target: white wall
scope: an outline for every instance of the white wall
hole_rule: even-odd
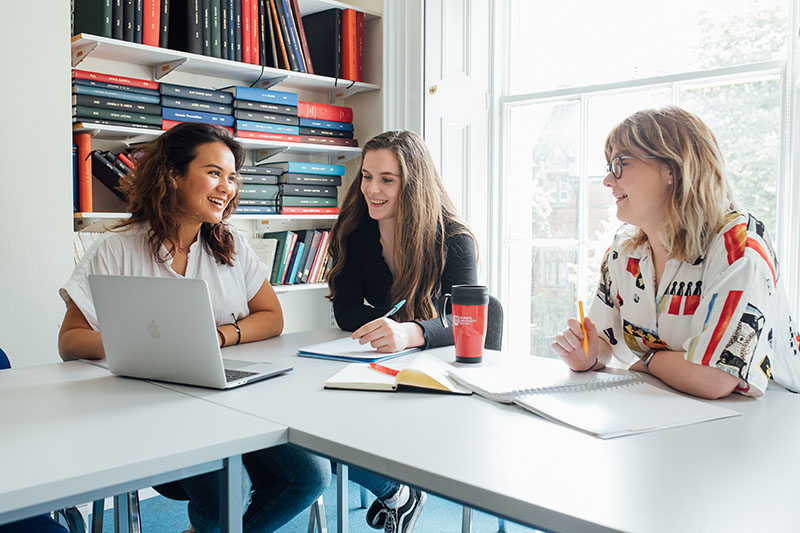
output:
[[[72,212],[70,106],[70,9],[68,1],[52,1],[41,7],[25,2],[4,2],[4,15],[0,21],[0,69],[4,78],[0,93],[0,145],[2,152],[2,187],[3,207],[0,212],[0,344],[16,366],[58,361],[56,342],[58,329],[65,307],[57,294],[58,287],[66,281],[72,270]]]

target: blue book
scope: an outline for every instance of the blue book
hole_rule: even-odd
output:
[[[300,118],[299,126],[304,127],[310,127],[341,131],[354,131],[354,124],[350,123],[331,121],[325,121],[316,119]]]
[[[296,126],[290,126],[278,124],[258,122],[238,120],[235,121],[237,130],[266,132],[295,135],[299,135],[299,128]]]
[[[288,280],[288,284],[294,284],[298,270],[304,247],[304,243],[299,241],[293,255],[291,267],[291,272],[290,276]]]
[[[229,86],[221,90],[232,94],[236,99],[253,101],[294,106],[298,106],[298,98],[297,94],[293,93],[271,90],[261,89],[239,86]]]
[[[147,94],[115,90],[106,89],[79,84],[75,84],[72,91],[76,94],[86,94],[90,95],[123,100],[159,104],[160,97]]]
[[[107,89],[144,94],[155,96],[159,96],[159,91],[156,89],[151,89],[124,85],[78,78],[73,78],[73,83],[80,85],[94,87],[103,89]]]
[[[227,12],[227,16],[228,20],[227,24],[228,40],[229,45],[227,51],[228,52],[227,59],[232,60],[236,60],[235,21],[235,15],[234,0],[224,0],[228,3]]]
[[[277,9],[282,9],[286,21],[287,31],[292,49],[300,72],[306,72],[303,59],[300,48],[300,44],[295,23],[287,0],[277,0],[282,5]]]
[[[170,84],[162,82],[159,87],[160,93],[164,95],[213,102],[220,104],[231,104],[233,100],[233,96],[227,92],[203,88]]]
[[[247,206],[239,205],[236,210],[234,214],[255,214],[264,215],[275,214],[279,214],[279,208],[276,206]]]
[[[233,126],[234,120],[232,116],[212,113],[192,111],[172,108],[162,107],[162,118],[168,120],[183,122],[197,122],[214,125]]]
[[[318,174],[343,176],[345,172],[345,165],[328,164],[309,162],[290,161],[276,162],[265,160],[265,163],[271,167],[281,168],[284,172],[306,174]],[[256,162],[257,166],[260,163]]]

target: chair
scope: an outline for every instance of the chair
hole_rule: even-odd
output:
[[[484,345],[486,349],[501,351],[502,346],[504,319],[504,314],[501,302],[495,297],[490,295],[487,313],[487,332]],[[462,533],[470,533],[471,529],[472,509],[467,506],[463,506],[462,511]],[[498,517],[498,532],[502,533],[506,531],[504,519]]]
[[[64,531],[59,525],[62,519],[70,533],[85,533],[86,529],[86,525],[81,514],[76,507],[70,507],[53,511],[53,518],[43,515],[35,517],[10,524],[0,526],[0,530],[19,531],[29,530],[46,531]],[[0,370],[10,369],[11,365],[6,353],[0,347]]]

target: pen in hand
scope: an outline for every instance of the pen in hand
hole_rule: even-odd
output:
[[[390,317],[402,308],[406,301],[407,300],[403,299],[396,304],[384,314],[381,318],[386,318]]]
[[[583,304],[580,299],[578,302],[579,307],[580,319],[581,328],[583,333],[583,346],[585,357],[588,357],[588,348],[587,333],[584,322],[585,321],[583,308]]]

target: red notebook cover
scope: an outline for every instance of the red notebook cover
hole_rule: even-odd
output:
[[[252,10],[251,5],[251,0],[241,0],[241,14],[242,36],[242,62],[247,63],[252,63],[251,58],[251,51],[250,44],[252,31],[251,28],[251,16]],[[252,1],[257,2],[257,0],[253,0]]]
[[[143,9],[143,17],[142,44],[159,47],[160,31],[161,0],[144,0]]]
[[[353,123],[353,112],[352,108],[327,104],[299,101],[298,104],[298,117],[304,118]]]
[[[159,86],[159,82],[133,78],[129,78],[120,76],[104,74],[76,69],[72,69],[72,74],[74,78],[91,80],[96,81],[143,88],[158,90]]]
[[[251,31],[250,36],[250,63],[257,65],[260,65],[259,45],[259,0],[250,0],[251,13],[250,14],[250,27]]]
[[[78,167],[79,208],[80,212],[93,212],[92,176],[92,167],[90,154],[92,149],[91,146],[91,134],[86,132],[73,134],[73,143],[77,145]]]
[[[357,63],[357,20],[356,11],[352,9],[344,9],[342,13],[342,70],[341,77],[348,80],[357,81],[358,76]]]
[[[296,135],[272,133],[266,132],[260,132],[240,130],[236,130],[235,137],[241,138],[262,140],[269,141],[292,142],[300,142],[300,136]]]
[[[356,36],[357,48],[357,81],[362,82],[364,81],[363,69],[364,65],[363,63],[364,41],[364,12],[357,12],[356,18],[357,22]]]

